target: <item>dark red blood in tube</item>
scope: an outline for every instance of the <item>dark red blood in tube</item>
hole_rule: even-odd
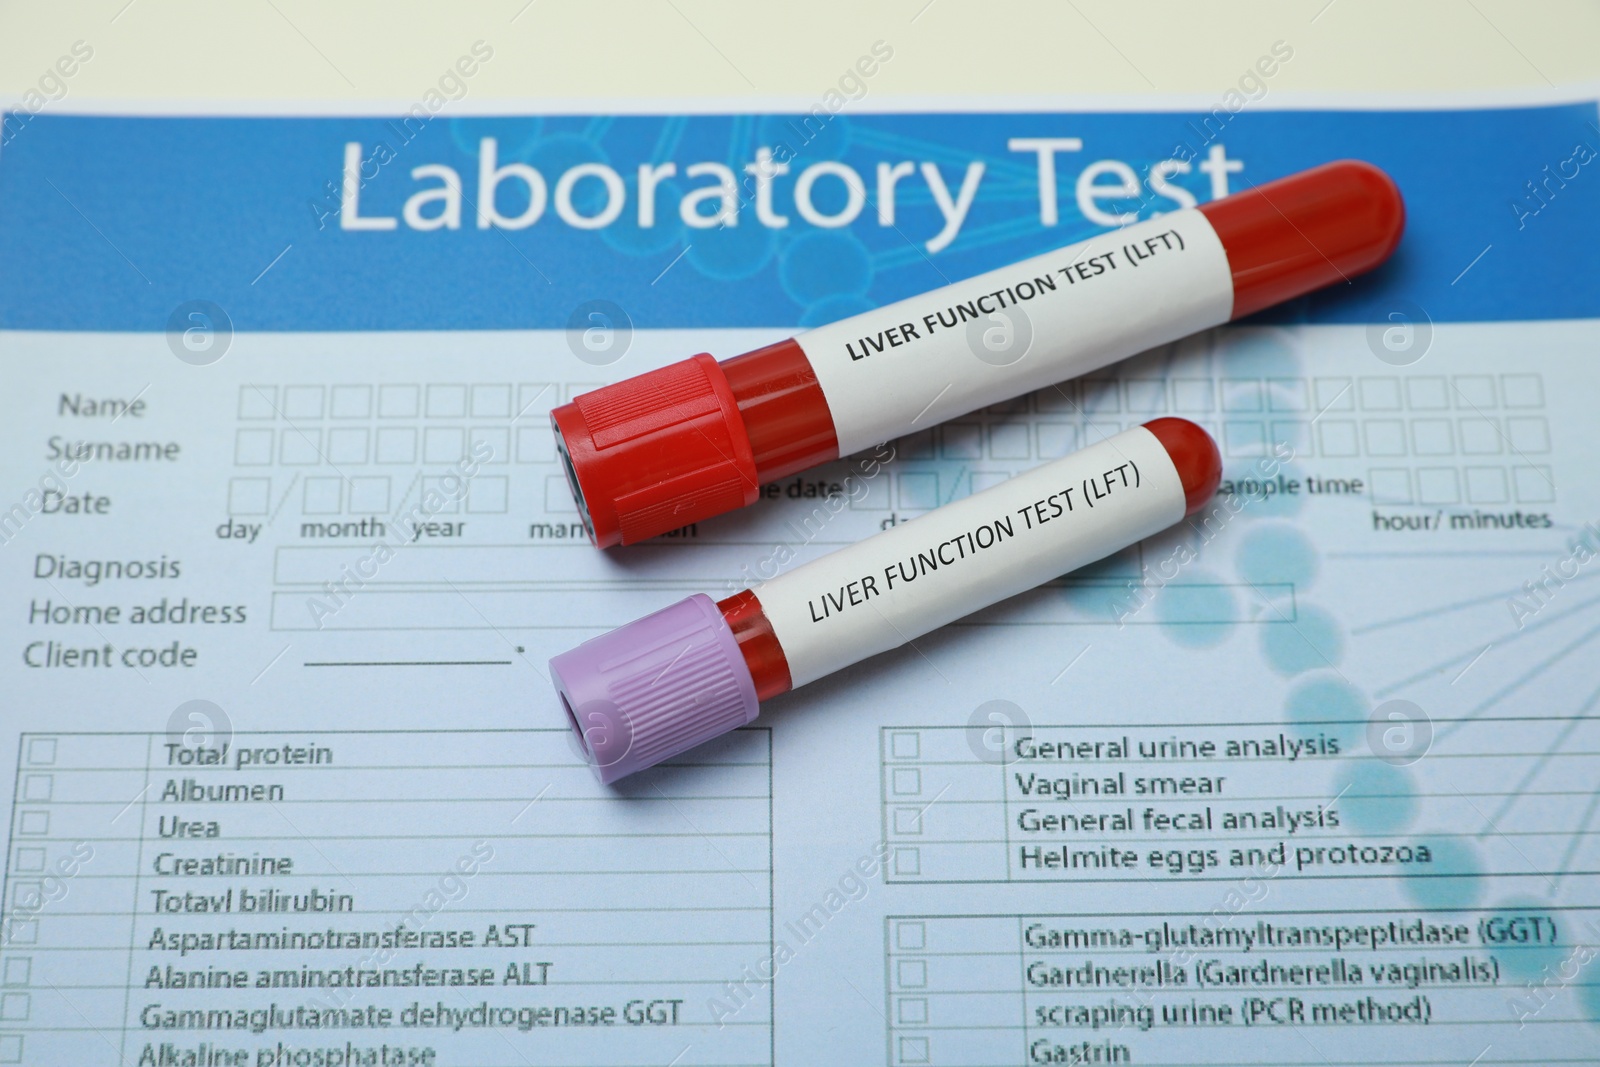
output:
[[[747,590],[721,601],[717,605],[734,636],[754,684],[758,700],[763,700],[791,690],[791,675],[786,657],[755,593]]]
[[[1326,164],[1200,205],[1227,252],[1234,288],[1233,320],[1324,286],[1346,281],[1381,264],[1396,248],[1404,228],[1405,210],[1398,188],[1383,170],[1361,161],[1345,160]]]
[[[814,372],[801,347],[792,338],[727,360],[720,363],[748,432],[758,478],[764,485],[839,457],[833,418]]]
[[[1203,428],[1186,419],[1167,417],[1153,420],[1143,424],[1165,448],[1177,471],[1185,491],[1186,515],[1192,515],[1206,505],[1215,493],[1222,477],[1222,462],[1216,443]]]

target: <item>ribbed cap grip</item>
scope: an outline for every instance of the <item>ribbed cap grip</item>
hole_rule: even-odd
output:
[[[756,691],[738,644],[713,600],[704,595],[696,595],[588,641],[550,660],[551,674],[581,746],[599,779],[606,784],[672,757],[753,720],[760,709]]]
[[[576,499],[598,547],[635,543],[755,501],[759,486],[749,435],[723,370],[709,355],[702,354],[578,396],[552,411],[552,420]]]

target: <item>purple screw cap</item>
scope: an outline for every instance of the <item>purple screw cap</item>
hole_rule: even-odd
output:
[[[550,660],[551,675],[584,753],[601,782],[610,783],[686,751],[755,719],[760,708],[749,670],[731,630],[710,596],[699,594],[592,639]]]

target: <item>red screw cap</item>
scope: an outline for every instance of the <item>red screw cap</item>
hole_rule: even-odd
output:
[[[552,411],[558,449],[588,532],[598,547],[639,542],[702,518],[750,504],[758,497],[759,484],[750,442],[733,393],[720,366],[710,355],[703,354],[582,395]]]

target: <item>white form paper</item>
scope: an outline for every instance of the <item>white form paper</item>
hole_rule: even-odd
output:
[[[0,661],[6,838],[0,977],[0,1064],[441,1064],[1532,1064],[1600,1062],[1595,553],[1599,185],[1574,145],[1600,143],[1592,101],[1495,110],[1243,111],[1223,130],[1203,112],[905,112],[784,119],[763,114],[439,117],[407,139],[389,118],[11,117],[0,159]],[[725,358],[836,317],[1103,230],[1106,211],[1140,217],[1196,199],[1345,154],[1389,167],[1409,201],[1410,230],[1395,264],[1369,279],[895,442],[889,462],[847,460],[783,481],[753,507],[642,546],[600,554],[584,539],[550,440],[548,409],[579,392],[703,350]],[[545,674],[549,655],[695,591],[720,596],[1159,414],[1195,418],[1219,438],[1228,471],[1217,509],[1107,561],[770,703],[751,728],[608,790],[580,762]],[[794,148],[763,223],[738,183],[759,145]],[[954,194],[973,161],[986,164],[955,236],[923,165]],[[1079,137],[1041,201],[1040,153],[1007,140]],[[877,165],[902,163],[897,216],[881,223]],[[666,165],[650,226],[639,212],[638,168]],[[547,184],[547,208],[525,228],[505,224],[529,208],[527,169]],[[486,139],[505,178],[480,229]]]

